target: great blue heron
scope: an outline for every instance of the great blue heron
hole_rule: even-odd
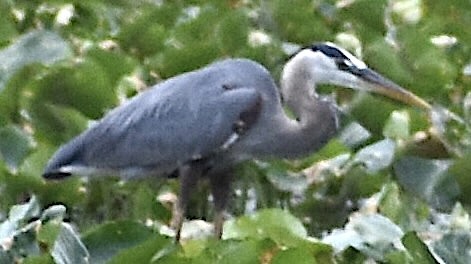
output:
[[[337,131],[337,114],[331,102],[321,99],[315,92],[315,84],[332,84],[375,92],[429,110],[430,105],[418,97],[368,68],[366,64],[345,50],[331,43],[323,43],[306,47],[291,57],[284,67],[281,78],[281,95],[270,73],[262,65],[247,59],[228,59],[217,62],[198,70],[180,75],[162,82],[136,96],[108,113],[104,118],[59,149],[48,163],[43,176],[48,179],[58,179],[72,174],[91,175],[119,175],[126,178],[140,176],[177,174],[180,179],[180,193],[173,219],[173,225],[179,238],[189,196],[198,179],[205,175],[209,180],[215,208],[215,233],[219,238],[222,233],[223,217],[229,193],[233,165],[242,161],[254,158],[298,158],[313,152],[323,146]],[[285,105],[295,116],[290,119],[284,110]]]

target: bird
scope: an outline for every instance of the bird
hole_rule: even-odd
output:
[[[208,179],[215,212],[213,219],[215,236],[221,239],[229,195],[234,176],[234,166],[242,162],[253,159],[261,160],[269,158],[286,159],[298,159],[317,151],[331,139],[339,128],[338,115],[334,102],[316,93],[316,85],[329,84],[376,93],[421,109],[430,110],[431,104],[371,69],[362,61],[343,48],[331,42],[320,42],[303,47],[288,59],[282,70],[279,88],[268,70],[257,62],[244,58],[227,58],[216,61],[202,68],[167,79],[138,94],[110,111],[100,120],[59,148],[48,162],[43,173],[44,179],[61,179],[71,175],[92,176],[116,175],[126,179],[145,177],[168,177],[175,174],[180,180],[178,199],[172,214],[171,226],[175,229],[175,238],[179,241],[189,198],[200,179]]]

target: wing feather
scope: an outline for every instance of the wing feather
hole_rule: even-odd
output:
[[[204,157],[220,149],[234,133],[235,124],[243,118],[251,120],[255,117],[247,118],[247,113],[260,106],[261,95],[256,89],[240,85],[232,79],[231,71],[215,71],[208,69],[182,75],[164,82],[133,98],[124,104],[111,111],[100,121],[60,149],[48,164],[45,175],[60,171],[64,172],[66,168],[73,173],[75,168],[90,168],[127,174],[139,174],[152,172],[157,174],[170,173],[179,166],[197,157]]]

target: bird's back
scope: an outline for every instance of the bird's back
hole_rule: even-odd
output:
[[[87,174],[119,174],[126,177],[154,174],[163,174],[170,173],[186,162],[207,156],[219,150],[234,132],[234,123],[240,118],[240,114],[269,96],[271,100],[279,100],[277,91],[270,75],[261,65],[246,59],[229,59],[209,65],[203,69],[177,76],[161,83],[138,95],[111,111],[102,119],[90,128],[60,148],[47,165],[44,176],[51,178],[65,176],[72,173]]]

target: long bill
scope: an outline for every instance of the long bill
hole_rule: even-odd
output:
[[[367,83],[369,91],[380,94],[393,99],[397,100],[406,104],[418,107],[427,110],[427,111],[432,109],[431,105],[421,98],[409,91],[396,84],[390,80],[382,76],[378,73],[368,68],[358,71],[357,76]]]

